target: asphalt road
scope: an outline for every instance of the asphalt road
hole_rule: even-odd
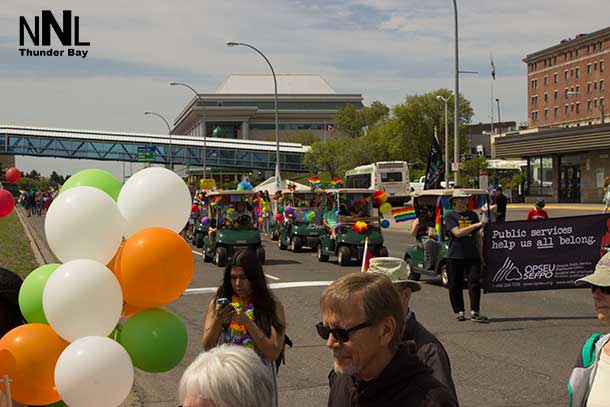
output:
[[[592,332],[607,332],[607,326],[595,320],[590,293],[587,289],[580,289],[483,295],[481,311],[491,319],[487,325],[455,321],[449,303],[447,291],[435,281],[422,277],[424,289],[413,296],[411,305],[419,320],[442,341],[450,357],[460,406],[555,406],[567,404],[566,382],[581,344]],[[286,363],[279,372],[280,405],[325,406],[327,399],[327,375],[332,365],[330,353],[315,332],[314,324],[321,320],[318,301],[324,287],[279,288],[275,293],[286,309],[288,334],[295,343],[294,348],[287,350]],[[190,345],[181,365],[169,372],[158,375],[137,371],[133,394],[125,406],[177,406],[176,389],[182,372],[201,350],[201,339],[205,309],[211,298],[211,293],[183,297],[166,307],[181,316],[188,327]],[[264,268],[270,282],[331,281],[346,273],[359,271],[358,265],[341,269],[335,262],[319,263],[313,252],[295,254],[279,250],[274,242],[266,241],[267,263]],[[197,268],[190,288],[216,287],[221,279],[222,269],[210,264],[204,264],[198,249],[193,249]],[[406,247],[415,243],[407,232],[408,224],[393,225],[383,234],[391,256],[402,257]],[[578,210],[563,207],[548,209],[552,217],[582,215],[597,212],[596,208],[589,210]],[[509,219],[524,219],[528,208],[510,208]],[[33,217],[30,221],[37,233],[42,231],[42,218]]]

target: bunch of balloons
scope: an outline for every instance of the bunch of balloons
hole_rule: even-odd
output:
[[[238,191],[245,190],[252,190],[253,188],[250,182],[246,181],[242,181],[237,185],[237,189]]]
[[[304,214],[304,218],[305,222],[310,223],[314,221],[316,213],[312,210],[307,210]]]
[[[6,171],[5,176],[7,182],[12,184],[16,184],[21,178],[21,173],[17,168],[13,167],[11,168],[10,168]]]
[[[387,202],[385,202],[379,206],[379,212],[384,215],[390,213],[392,209],[392,208],[391,204]]]
[[[0,189],[0,218],[4,217],[10,214],[13,210],[15,205],[15,201],[11,193],[4,189]],[[13,184],[17,183],[21,179],[21,175],[20,171],[16,168],[12,167],[6,171],[5,175],[7,182]]]
[[[368,225],[366,222],[360,221],[356,221],[352,228],[355,232],[360,233],[362,234],[367,232],[368,230]]]
[[[374,205],[378,207],[387,202],[387,193],[382,190],[378,190],[374,193],[373,197]]]
[[[171,171],[157,166],[138,171],[123,186],[112,174],[99,170],[85,170],[73,175],[64,185],[49,209],[45,221],[45,233],[50,247],[62,264],[48,264],[36,269],[25,279],[19,294],[19,305],[28,324],[15,328],[0,339],[0,376],[7,374],[13,381],[11,387],[14,400],[24,404],[41,405],[62,401],[71,406],[117,406],[125,400],[133,384],[134,366],[148,372],[164,372],[178,365],[186,351],[187,333],[183,322],[171,312],[158,308],[177,299],[190,283],[194,270],[194,263],[190,247],[178,234],[188,220],[191,209],[191,194],[181,178]],[[121,317],[131,317],[123,324],[118,323]]]

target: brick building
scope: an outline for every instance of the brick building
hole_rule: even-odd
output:
[[[610,27],[587,34],[578,34],[575,38],[562,40],[559,44],[527,55],[523,61],[527,63],[528,89],[528,119],[530,128],[556,126],[567,127],[598,124],[608,120],[610,111],[604,111],[604,100],[609,82],[610,74],[607,65],[610,61]]]

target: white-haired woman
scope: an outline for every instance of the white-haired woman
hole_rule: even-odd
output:
[[[179,400],[184,407],[268,407],[272,405],[273,387],[271,375],[257,354],[253,351],[242,346],[230,345],[221,345],[199,355],[187,368],[183,374],[179,386]]]

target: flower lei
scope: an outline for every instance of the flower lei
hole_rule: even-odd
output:
[[[254,342],[245,325],[232,321],[229,325],[227,334],[227,339],[229,343],[236,345],[244,346],[251,349],[254,349]],[[254,309],[251,302],[244,304],[242,299],[238,296],[233,296],[230,305],[236,310],[245,309],[245,315],[250,319],[254,321]]]

